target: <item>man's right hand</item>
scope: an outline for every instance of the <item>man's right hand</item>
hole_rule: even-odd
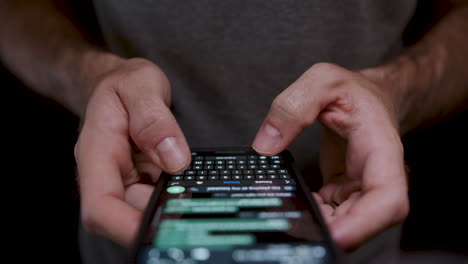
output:
[[[140,59],[129,59],[117,64],[96,82],[86,108],[83,126],[75,149],[81,197],[81,214],[85,228],[93,233],[105,236],[118,243],[127,246],[131,245],[138,229],[143,210],[150,196],[152,187],[142,183],[142,169],[154,181],[158,180],[160,169],[173,174],[183,170],[190,165],[191,154],[185,138],[169,108],[170,102],[170,86],[167,77],[157,66],[146,60]],[[142,152],[135,156],[135,149]]]

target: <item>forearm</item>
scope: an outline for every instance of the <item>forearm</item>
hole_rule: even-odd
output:
[[[89,95],[99,76],[108,71],[115,63],[119,63],[120,59],[103,51],[90,43],[83,33],[74,26],[72,22],[49,1],[35,0],[26,1],[12,0],[2,0],[0,4],[0,17],[2,21],[0,25],[0,57],[5,65],[29,87],[40,93],[57,101],[76,114],[81,115]]]
[[[395,108],[399,121],[401,135],[419,126],[424,125],[465,108],[468,97],[468,50],[466,46],[468,42],[468,6],[466,5],[455,9],[443,19],[420,41],[408,49],[400,56],[387,64],[375,68],[363,70],[363,73],[380,82],[382,87],[390,90],[395,102]]]

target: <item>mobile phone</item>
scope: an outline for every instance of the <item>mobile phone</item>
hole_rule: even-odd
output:
[[[246,264],[337,263],[338,253],[318,208],[307,187],[294,167],[292,154],[288,150],[274,156],[261,156],[251,149],[232,149],[205,149],[193,150],[191,166],[183,172],[175,175],[162,174],[156,186],[145,213],[131,256],[132,263],[142,264],[165,263],[241,263]]]

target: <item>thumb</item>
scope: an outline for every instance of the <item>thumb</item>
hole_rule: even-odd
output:
[[[144,152],[153,162],[163,170],[169,173],[176,173],[185,169],[189,166],[191,159],[191,155],[188,145],[184,136],[169,108],[167,96],[169,93],[169,82],[163,73],[154,65],[154,69],[143,71],[151,73],[142,75],[140,80],[136,80],[137,83],[132,83],[133,89],[124,88],[119,94],[128,112],[130,135],[140,150]]]

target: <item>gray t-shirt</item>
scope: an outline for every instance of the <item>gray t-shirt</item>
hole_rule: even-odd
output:
[[[293,82],[312,65],[319,62],[332,62],[350,69],[357,69],[376,65],[398,54],[402,46],[402,32],[415,10],[416,0],[370,0],[326,1],[270,0],[266,1],[252,0],[205,0],[189,1],[167,0],[143,0],[139,1],[125,0],[94,0],[96,12],[106,39],[112,51],[125,57],[143,57],[151,60],[161,67],[171,81],[173,111],[191,147],[250,146],[274,98]],[[318,129],[310,128],[291,147],[301,170],[316,166],[318,147]]]
[[[203,0],[191,1],[169,0],[94,0],[97,16],[106,41],[113,52],[125,57],[144,57],[159,65],[167,75],[172,85],[172,103],[173,111],[191,147],[250,146],[274,98],[293,82],[312,65],[319,62],[331,62],[350,69],[358,69],[377,65],[399,54],[402,48],[402,34],[416,7],[416,0],[350,0],[346,1],[302,0],[222,0]],[[316,183],[319,142],[318,124],[306,130],[290,148],[296,158],[297,165],[305,177]],[[373,244],[374,251],[379,251],[379,247]]]

